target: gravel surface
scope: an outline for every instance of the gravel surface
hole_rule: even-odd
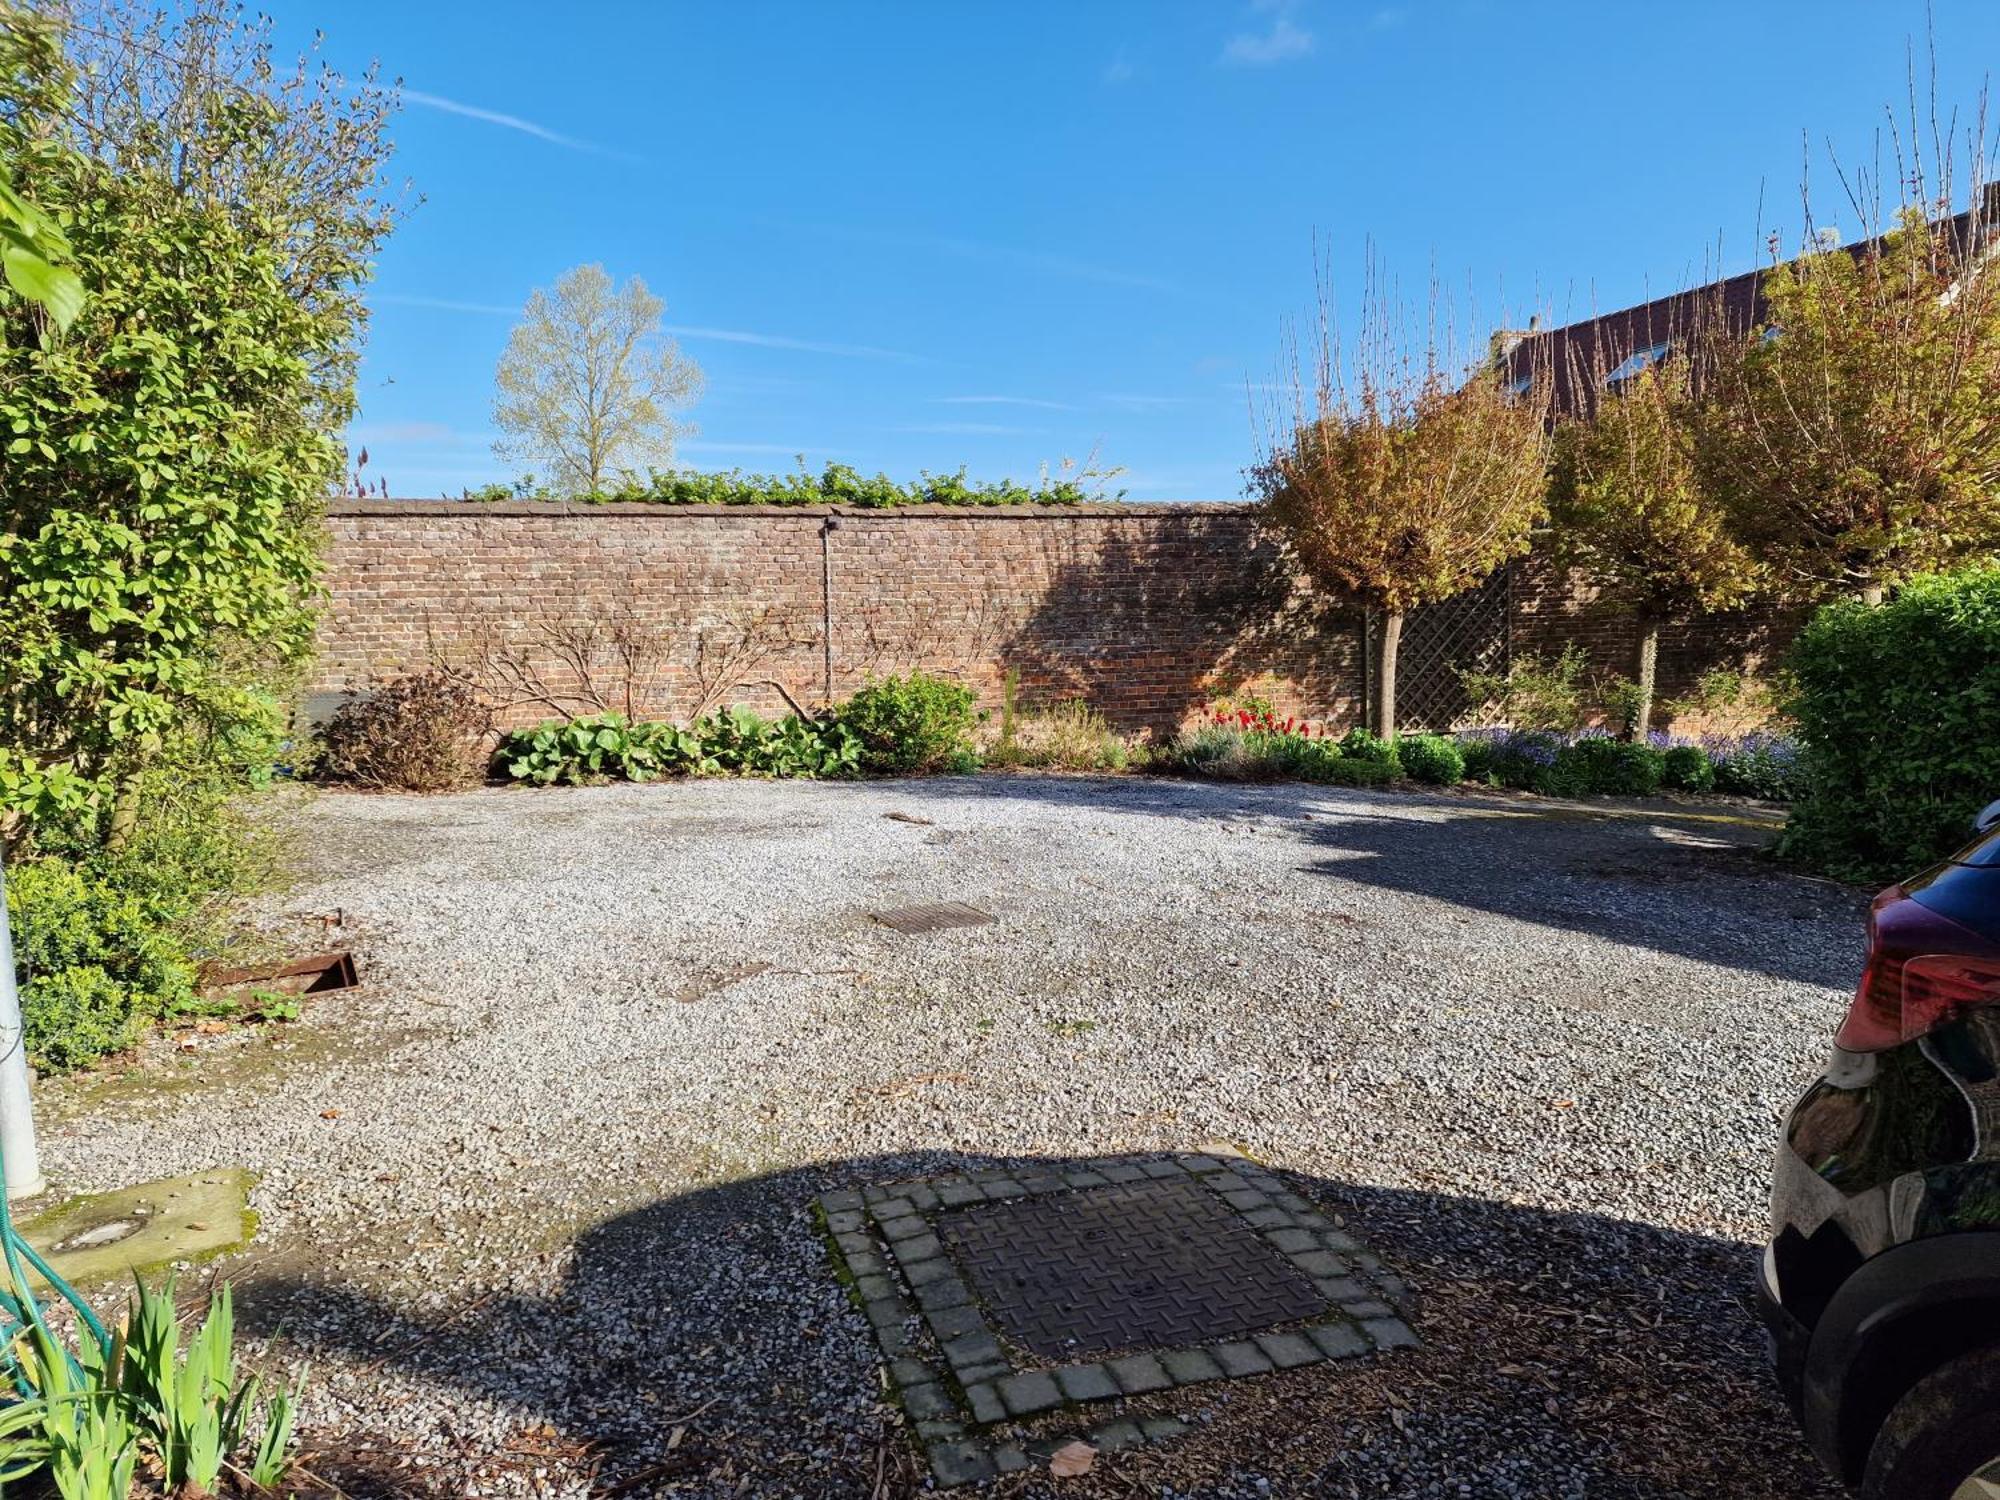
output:
[[[367,981],[288,1026],[156,1048],[126,1072],[48,1085],[40,1096],[49,1171],[75,1190],[235,1163],[260,1171],[258,1244],[228,1263],[247,1328],[314,1368],[303,1424],[315,1468],[353,1494],[893,1496],[922,1486],[861,1321],[832,1280],[805,1208],[820,1191],[976,1163],[1236,1142],[1339,1214],[1416,1287],[1422,1351],[1148,1398],[1133,1405],[1195,1422],[1184,1439],[1106,1458],[1084,1479],[1016,1476],[1000,1492],[1180,1496],[1826,1496],[1764,1369],[1746,1295],[1778,1120],[1821,1057],[1859,957],[1861,896],[1776,872],[1753,854],[1769,825],[1727,809],[1590,811],[1508,799],[1105,778],[993,777],[865,784],[722,782],[412,797],[325,795],[300,808],[305,873],[261,918],[286,941],[318,947],[336,911]],[[921,936],[892,933],[868,913],[922,901],[967,901],[995,923]]]

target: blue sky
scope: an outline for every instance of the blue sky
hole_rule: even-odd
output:
[[[1235,497],[1257,438],[1245,385],[1272,379],[1282,321],[1310,305],[1317,234],[1344,301],[1356,293],[1369,241],[1407,287],[1439,276],[1470,326],[1584,316],[1753,262],[1761,225],[1797,236],[1802,134],[1812,134],[1815,186],[1827,186],[1826,142],[1851,162],[1871,159],[1886,104],[1904,96],[1906,40],[1924,38],[1924,6],[1909,3],[1343,3],[1339,0],[970,0],[546,4],[281,0],[271,8],[288,45],[324,27],[329,58],[351,70],[376,57],[407,89],[395,167],[424,197],[379,258],[355,441],[398,495],[441,495],[511,474],[490,452],[492,371],[525,295],[582,261],[646,280],[709,381],[680,461],[696,468],[792,468],[794,453],[912,478],[918,469],[1031,478],[1041,463],[1097,452],[1134,499]],[[1942,99],[1970,108],[2000,47],[2000,5],[1939,0],[1935,8]],[[1823,202],[1817,217],[1854,229],[1844,205]]]

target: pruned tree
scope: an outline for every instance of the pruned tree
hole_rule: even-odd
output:
[[[493,415],[502,436],[494,445],[495,454],[547,474],[559,489],[579,494],[599,494],[615,483],[671,463],[676,439],[692,430],[675,420],[673,411],[694,401],[702,386],[701,372],[660,329],[663,304],[636,275],[617,287],[601,265],[592,264],[565,271],[550,290],[535,289],[498,365]]]
[[[1454,596],[1480,583],[1502,564],[1528,550],[1531,530],[1546,514],[1548,381],[1541,372],[1517,388],[1491,362],[1460,360],[1450,335],[1450,317],[1433,289],[1430,317],[1419,332],[1383,292],[1380,274],[1371,266],[1363,307],[1361,341],[1350,357],[1334,330],[1329,289],[1322,274],[1312,374],[1304,370],[1296,334],[1289,334],[1281,384],[1290,408],[1267,427],[1263,456],[1249,474],[1265,523],[1282,538],[1295,563],[1318,588],[1355,599],[1380,614],[1374,712],[1380,733],[1395,731],[1398,650],[1407,612]]]
[[[1700,481],[1695,460],[1692,363],[1686,356],[1671,356],[1606,387],[1601,377],[1571,382],[1578,390],[1594,392],[1591,410],[1557,427],[1549,497],[1557,554],[1630,597],[1637,612],[1636,704],[1629,731],[1643,739],[1650,729],[1662,625],[1745,603],[1758,587],[1760,569],[1731,530],[1726,513]]]
[[[1983,175],[1990,143],[1983,102],[1969,131],[1959,120],[1924,125],[1913,96],[1908,123],[1891,121],[1895,168],[1841,177],[1868,236],[1856,247],[1834,248],[1812,230],[1808,205],[1805,249],[1765,273],[1763,324],[1744,335],[1712,341],[1706,352],[1710,394],[1702,406],[1696,453],[1703,481],[1728,509],[1740,535],[1786,593],[1805,601],[1845,593],[1878,603],[1884,590],[1919,572],[1949,567],[2000,546],[2000,278],[1992,261],[1997,226]],[[1966,146],[1969,190],[1965,212],[1952,217],[1954,142]],[[1895,183],[1894,210],[1883,214],[1883,182]]]

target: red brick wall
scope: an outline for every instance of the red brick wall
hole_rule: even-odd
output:
[[[1305,596],[1242,505],[1161,505],[853,510],[342,500],[330,513],[329,598],[311,707],[322,713],[342,691],[436,662],[473,675],[505,702],[508,724],[604,705],[646,716],[683,718],[712,704],[742,701],[767,709],[824,698],[829,619],[834,696],[843,696],[872,675],[920,667],[958,677],[997,705],[1006,673],[1017,672],[1024,706],[1086,696],[1126,728],[1171,729],[1214,697],[1251,689],[1289,711],[1343,723],[1358,721],[1364,692],[1358,613]],[[1510,627],[1512,650],[1553,653],[1577,639],[1606,667],[1629,673],[1633,638],[1630,611],[1536,558],[1516,566]],[[1756,665],[1786,633],[1784,621],[1746,616],[1665,633],[1661,691],[1678,692],[1710,664]]]
[[[1023,705],[1086,696],[1124,726],[1170,729],[1209,700],[1254,680],[1287,709],[1345,722],[1358,711],[1361,677],[1355,619],[1304,601],[1243,507],[1222,505],[965,508],[919,507],[887,511],[803,509],[342,501],[332,507],[327,603],[313,707],[322,712],[339,692],[436,661],[470,673],[511,699],[507,722],[531,722],[557,711],[587,707],[586,676],[602,701],[652,717],[683,717],[715,701],[780,706],[777,684],[809,704],[825,696],[825,619],[830,617],[834,696],[843,696],[872,675],[920,667],[961,678],[997,705],[1006,673],[1017,670]],[[1313,630],[1287,628],[1317,614]]]

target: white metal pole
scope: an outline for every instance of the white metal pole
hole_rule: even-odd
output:
[[[39,1194],[46,1186],[41,1170],[31,1108],[23,1021],[16,984],[11,935],[7,916],[4,865],[0,865],[0,1152],[4,1152],[6,1197],[10,1200]]]

